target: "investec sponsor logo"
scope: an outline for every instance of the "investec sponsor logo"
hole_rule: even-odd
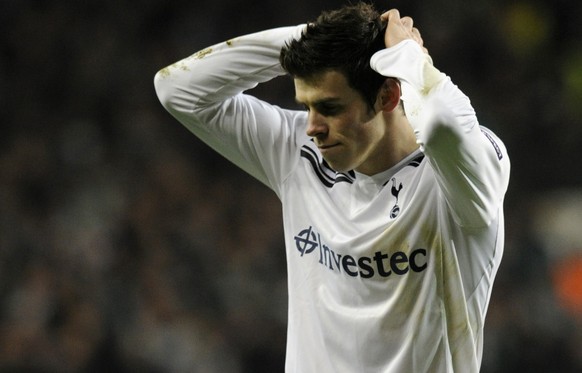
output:
[[[396,251],[392,253],[385,253],[381,251],[376,251],[372,257],[364,256],[356,258],[350,255],[343,255],[335,252],[321,241],[321,236],[311,226],[301,231],[294,237],[297,249],[300,253],[301,257],[316,252],[319,256],[319,263],[327,267],[333,271],[343,272],[349,276],[354,277],[371,278],[375,276],[387,277],[393,275],[399,276],[404,275],[410,271],[415,272],[423,272],[427,267],[427,253],[426,249],[420,248],[414,250],[408,255],[401,251]]]

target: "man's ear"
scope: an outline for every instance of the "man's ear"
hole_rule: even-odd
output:
[[[380,89],[378,99],[381,106],[381,110],[385,112],[391,112],[395,110],[398,106],[400,101],[401,93],[401,88],[400,84],[398,80],[394,78],[386,78],[383,84]]]

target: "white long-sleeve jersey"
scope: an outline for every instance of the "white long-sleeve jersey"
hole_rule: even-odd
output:
[[[419,149],[395,166],[377,175],[369,176],[354,172],[338,173],[329,168],[306,133],[307,113],[274,106],[242,92],[284,73],[278,59],[283,42],[300,36],[302,25],[269,30],[236,38],[207,48],[160,71],[155,78],[156,93],[168,111],[204,142],[272,189],[282,201],[288,273],[289,306],[286,372],[477,372],[481,363],[484,320],[494,279],[502,256],[504,237],[502,205],[509,178],[509,160],[503,143],[490,131],[479,126],[470,101],[446,76],[437,70],[415,42],[409,40],[374,54],[371,66],[381,74],[402,80],[405,110],[417,137]]]

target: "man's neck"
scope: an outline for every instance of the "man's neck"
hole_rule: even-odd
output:
[[[380,144],[382,151],[376,152],[372,157],[370,162],[366,162],[367,167],[363,167],[356,169],[356,171],[369,176],[376,174],[389,169],[396,165],[419,148],[414,132],[407,118],[403,115],[390,115],[386,119],[386,131]]]

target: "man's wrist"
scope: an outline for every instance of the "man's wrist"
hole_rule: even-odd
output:
[[[413,39],[407,39],[389,48],[384,49],[375,53],[370,60],[371,67],[376,71],[386,77],[393,77],[406,82],[416,89],[419,93],[426,94],[440,81],[446,76],[433,66],[432,60],[428,54],[424,53],[421,47]]]

